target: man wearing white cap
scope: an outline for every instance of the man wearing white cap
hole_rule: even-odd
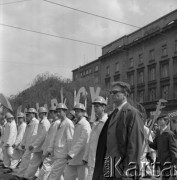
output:
[[[67,163],[67,153],[68,153],[71,146],[71,142],[73,138],[74,130],[74,126],[72,121],[66,117],[67,108],[65,104],[61,103],[60,102],[57,106],[57,116],[61,119],[61,123],[58,128],[53,144],[50,144],[50,146],[48,149],[49,155],[53,153],[55,162],[53,163],[51,171],[49,175],[48,180],[59,180],[63,174],[64,172],[65,167]]]
[[[13,152],[13,148],[12,146],[15,142],[17,135],[17,128],[15,120],[13,115],[9,112],[5,114],[5,116],[7,120],[7,124],[5,128],[3,140],[3,162],[5,167],[9,167],[10,169],[12,158]]]
[[[91,129],[89,122],[88,122],[84,116],[85,112],[85,107],[83,104],[79,103],[74,106],[74,107],[76,119],[75,124],[74,134],[71,146],[71,148],[69,151],[67,156],[68,164],[65,170],[64,177],[65,180],[76,180],[77,177],[78,179],[79,180],[85,180],[87,176],[88,172],[88,168],[87,165],[84,164],[83,159],[84,154],[86,147],[87,144],[89,140]]]
[[[29,148],[34,141],[36,140],[37,134],[38,129],[39,121],[40,120],[36,119],[37,115],[37,111],[33,108],[29,108],[26,115],[27,125],[23,139],[21,144],[21,148],[25,150],[25,153],[23,154],[21,163],[18,170],[16,174],[20,177],[24,177],[25,173],[26,169],[27,170],[31,157],[32,152],[29,149]]]
[[[56,108],[55,106],[54,106],[50,108],[49,114],[49,118],[50,118],[52,123],[51,124],[50,129],[49,127],[48,133],[45,139],[43,146],[42,145],[43,154],[42,159],[43,157],[43,164],[40,170],[38,175],[37,180],[46,180],[51,170],[53,162],[54,162],[54,158],[52,150],[50,156],[48,154],[50,153],[50,149],[51,145],[53,148],[54,139],[57,131],[60,124],[60,120],[57,115]]]
[[[39,116],[40,120],[39,124],[36,138],[29,147],[29,151],[33,152],[27,169],[24,176],[27,179],[31,179],[36,176],[35,175],[35,174],[37,171],[42,162],[42,146],[45,140],[47,134],[50,127],[50,123],[48,119],[47,118],[47,114],[48,112],[46,108],[44,107],[40,107],[39,110]]]
[[[88,174],[86,180],[92,180],[93,173],[95,164],[96,151],[97,147],[98,139],[101,131],[108,117],[107,113],[105,113],[105,109],[107,104],[106,100],[103,97],[99,96],[96,98],[95,98],[94,102],[91,103],[94,104],[95,113],[97,117],[96,121],[93,124],[91,133],[88,145],[87,145],[85,153],[83,158],[83,162],[88,165]]]
[[[20,146],[24,135],[26,129],[25,114],[21,112],[17,114],[18,121],[19,125],[17,135],[17,137],[14,144],[13,145],[14,151],[13,155],[13,159],[17,160],[17,163],[12,165],[11,166],[12,169],[16,168],[16,167],[20,161],[24,152],[24,150],[22,150]]]

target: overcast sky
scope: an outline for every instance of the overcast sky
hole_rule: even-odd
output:
[[[37,74],[39,74],[47,72],[61,76],[64,78],[72,78],[72,70],[98,58],[101,54],[101,47],[66,40],[14,29],[0,25],[0,92],[8,96],[16,94],[28,87]],[[0,23],[11,25],[42,32],[89,42],[102,45],[104,46],[126,34],[128,34],[136,30],[135,28],[103,19],[78,12],[40,0],[33,0],[5,5],[0,5]],[[142,27],[147,24],[176,9],[177,9],[177,0],[94,0],[49,0],[51,1],[75,8],[110,18],[137,26]],[[20,0],[0,0],[0,3],[6,3]]]

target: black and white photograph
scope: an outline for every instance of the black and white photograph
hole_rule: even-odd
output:
[[[177,180],[177,0],[172,0],[29,0],[0,0],[0,180]]]

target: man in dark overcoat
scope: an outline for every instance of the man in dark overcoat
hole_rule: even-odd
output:
[[[137,109],[136,109],[127,102],[127,98],[130,94],[130,87],[128,83],[118,81],[113,83],[111,92],[115,106],[115,109],[109,117],[103,128],[99,138],[97,149],[95,167],[93,176],[93,180],[105,180],[109,179],[114,180],[120,180],[126,178],[131,179],[135,179],[139,174],[138,169],[139,171],[140,158],[142,151],[142,147],[144,139],[144,130],[143,126],[144,126],[143,122]]]

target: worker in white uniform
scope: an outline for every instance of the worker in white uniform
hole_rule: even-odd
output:
[[[69,151],[71,146],[71,142],[73,137],[74,131],[74,125],[72,121],[66,117],[66,114],[68,109],[65,104],[61,103],[60,102],[57,106],[57,115],[61,120],[60,126],[59,126],[55,137],[53,146],[49,147],[49,149],[48,151],[50,155],[53,151],[54,153],[54,158],[55,160],[52,166],[52,168],[48,178],[48,180],[59,180],[63,174],[67,163],[67,155]]]
[[[25,150],[24,154],[23,154],[21,163],[18,170],[16,174],[20,177],[24,177],[25,173],[26,169],[27,170],[31,157],[32,152],[29,149],[29,148],[34,141],[36,140],[37,136],[39,121],[36,117],[37,117],[37,111],[33,108],[29,108],[29,109],[26,114],[26,117],[27,125],[23,139],[21,144],[21,148]]]
[[[103,127],[105,123],[108,118],[108,116],[106,112],[105,114],[105,109],[107,104],[106,100],[103,97],[99,96],[97,97],[96,97],[92,104],[94,104],[94,108],[97,119],[95,121],[92,126],[92,129],[90,137],[89,142],[86,147],[86,150],[83,159],[84,164],[87,164],[88,166],[88,174],[86,180],[92,180],[93,172],[94,172],[95,162],[96,152],[98,141],[99,136]]]
[[[17,135],[17,128],[15,120],[13,115],[11,114],[13,113],[7,112],[5,116],[6,120],[7,118],[7,123],[5,128],[3,140],[3,149],[2,147],[3,153],[3,158],[4,156],[3,160],[4,166],[10,168],[12,162],[13,165],[12,154],[13,156],[13,148],[12,146],[15,142]]]
[[[33,141],[29,147],[29,151],[33,152],[30,160],[29,165],[25,173],[25,176],[23,176],[27,179],[31,179],[35,177],[35,174],[37,171],[42,162],[42,146],[45,140],[47,134],[50,127],[50,123],[48,119],[47,120],[47,116],[48,110],[44,107],[40,107],[38,113],[39,111],[39,118],[40,120],[38,128],[37,135],[35,141]]]
[[[74,134],[71,146],[71,148],[69,151],[67,156],[68,164],[66,167],[64,174],[64,179],[67,180],[76,180],[77,177],[78,179],[79,180],[85,180],[87,176],[88,172],[88,167],[82,162],[86,146],[89,140],[91,129],[89,122],[88,122],[84,116],[85,110],[85,108],[83,104],[79,103],[77,104],[76,104],[74,108],[75,112],[76,119],[75,124]]]
[[[12,147],[14,148],[13,157],[11,157],[15,160],[17,160],[17,163],[13,165],[13,168],[11,164],[11,167],[12,169],[16,168],[16,167],[21,160],[22,156],[23,156],[24,150],[22,150],[20,146],[21,146],[22,141],[26,128],[27,124],[26,126],[25,118],[25,114],[21,112],[20,111],[17,115],[18,123],[19,124],[18,128],[17,137],[15,141],[15,142]]]
[[[53,150],[54,149],[50,150],[50,147],[53,147],[54,139],[57,131],[60,124],[60,120],[58,116],[57,117],[56,106],[54,106],[50,108],[49,114],[49,118],[50,118],[52,123],[51,124],[50,129],[49,127],[48,133],[45,139],[44,143],[42,147],[43,153],[42,157],[43,161],[43,164],[40,170],[38,175],[37,180],[46,180],[51,170],[53,162],[54,162]],[[51,152],[50,156],[49,157],[49,152]]]

